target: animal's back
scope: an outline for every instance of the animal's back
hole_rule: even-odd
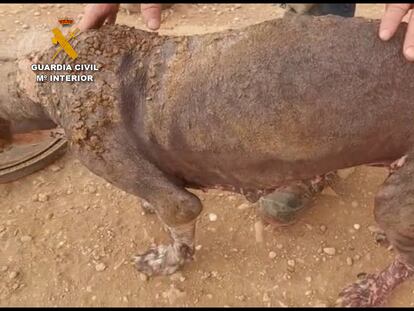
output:
[[[347,19],[335,17],[299,17],[270,21],[237,31],[198,37],[188,52],[191,56],[180,75],[173,76],[177,69],[172,61],[170,73],[163,78],[163,97],[168,98],[159,109],[152,108],[153,120],[151,143],[154,156],[165,169],[196,183],[243,183],[247,186],[267,187],[281,178],[301,178],[342,167],[396,158],[412,145],[413,127],[412,83],[410,77],[414,76],[414,67],[403,59],[401,52],[401,32],[392,43],[381,42],[377,36],[378,23],[362,19]]]

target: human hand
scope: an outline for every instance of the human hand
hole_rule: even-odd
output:
[[[84,15],[78,26],[78,28],[82,31],[89,29],[101,27],[105,22],[108,24],[115,24],[116,18],[119,8],[119,4],[90,4],[85,7]],[[152,30],[156,30],[160,27],[161,17],[161,4],[141,4],[141,12],[143,16],[145,22],[148,28]]]
[[[143,16],[145,23],[149,29],[153,30],[157,30],[160,26],[161,20],[161,15],[162,5],[160,4],[141,4],[141,12]]]
[[[414,8],[414,4],[387,4],[386,7],[385,12],[381,20],[380,26],[379,35],[382,40],[387,41],[393,37],[397,30],[404,17],[408,14],[411,9]],[[408,17],[408,25],[403,46],[403,53],[406,59],[410,61],[414,61],[414,18],[413,11],[411,11]]]
[[[94,29],[99,28],[106,22],[109,24],[115,24],[116,18],[119,8],[119,4],[88,4],[85,8],[84,15],[78,26],[78,28],[82,31],[89,29]]]

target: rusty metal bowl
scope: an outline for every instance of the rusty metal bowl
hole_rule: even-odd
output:
[[[54,129],[50,130],[34,131],[22,134],[13,134],[11,142],[0,148],[0,183],[7,183],[19,179],[42,169],[49,165],[62,156],[67,151],[67,142],[62,131]]]

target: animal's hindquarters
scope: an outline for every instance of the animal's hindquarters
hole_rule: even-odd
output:
[[[55,128],[56,124],[51,119],[38,102],[35,101],[33,95],[36,81],[33,73],[31,72],[28,60],[18,61],[11,60],[3,63],[0,70],[0,81],[7,81],[0,88],[0,118],[6,120],[10,123],[11,131],[15,133],[31,131],[32,130],[38,130]]]

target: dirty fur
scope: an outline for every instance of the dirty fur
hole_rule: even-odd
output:
[[[292,181],[310,179],[338,169],[373,163],[389,163],[413,152],[414,140],[413,114],[414,67],[403,58],[401,50],[405,24],[390,42],[385,43],[377,38],[379,22],[360,18],[322,17],[287,15],[282,19],[272,20],[241,29],[194,36],[163,36],[124,26],[105,26],[82,34],[74,40],[74,48],[80,53],[76,63],[97,63],[101,71],[94,73],[96,83],[35,83],[35,77],[29,68],[31,63],[49,63],[56,48],[34,53],[19,61],[14,90],[17,94],[1,102],[0,117],[17,120],[28,117],[40,122],[47,120],[63,127],[73,149],[81,161],[92,171],[118,187],[147,201],[170,231],[174,244],[158,247],[136,257],[138,269],[150,275],[170,273],[177,270],[194,251],[194,221],[203,209],[200,200],[185,188],[218,188],[242,193],[252,201]],[[414,234],[405,216],[404,228],[399,228],[404,213],[414,215],[414,210],[406,209],[398,215],[391,211],[401,198],[408,200],[412,182],[412,161],[410,155],[402,166],[394,166],[393,174],[377,199],[377,220],[382,226],[391,242],[401,254],[407,267],[414,262]],[[356,285],[346,292],[349,297],[359,296],[361,285]],[[72,63],[63,52],[59,54],[54,63]],[[397,278],[399,273],[387,273],[386,277]],[[403,271],[392,267],[386,271]],[[12,108],[23,104],[24,108]]]

